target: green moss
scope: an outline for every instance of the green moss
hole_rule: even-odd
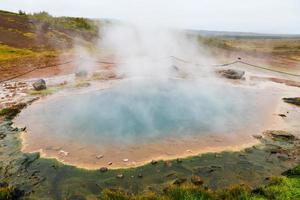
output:
[[[11,119],[18,114],[21,110],[22,109],[27,105],[23,103],[19,103],[21,104],[14,105],[8,108],[4,108],[1,110],[0,111],[0,116],[4,116],[8,119]]]
[[[34,90],[30,90],[29,93],[31,95],[49,95],[54,93],[58,91],[58,88],[56,88],[52,87],[54,88],[48,88],[44,90],[38,90],[40,91]]]

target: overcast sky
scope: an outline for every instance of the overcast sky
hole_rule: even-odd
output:
[[[28,12],[46,11],[55,16],[76,16],[96,18],[109,18],[147,24],[156,24],[189,29],[196,29],[226,31],[258,32],[261,33],[279,33],[300,34],[300,0],[0,0],[0,9],[13,11],[24,10]]]

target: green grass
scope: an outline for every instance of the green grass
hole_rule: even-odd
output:
[[[102,193],[101,197],[98,198],[101,200],[158,200],[300,200],[300,165],[292,170],[289,170],[287,176],[274,177],[270,178],[267,184],[258,188],[254,190],[244,185],[233,186],[233,187],[221,190],[213,191],[207,189],[202,186],[187,185],[179,186],[171,186],[165,190],[162,194],[148,193],[137,195],[127,193],[120,190],[111,190],[105,189]]]
[[[34,52],[28,49],[22,49],[18,48],[10,47],[9,46],[0,44],[0,60],[8,60],[22,57],[31,56],[35,53]]]
[[[34,51],[30,49],[22,48],[16,48],[1,44],[0,45],[0,61],[7,61],[19,59],[28,58],[33,58],[38,59],[43,57],[47,58],[51,57],[55,57],[59,55],[60,53],[59,51],[49,50],[38,51]]]
[[[56,28],[60,28],[78,30],[83,30],[91,32],[96,34],[98,30],[98,28],[94,21],[92,20],[80,17],[54,17],[49,14],[48,13],[43,11],[43,12],[36,13],[27,16],[31,18],[46,23],[47,23]]]

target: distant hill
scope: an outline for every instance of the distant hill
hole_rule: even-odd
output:
[[[282,39],[286,38],[291,39],[300,39],[300,34],[265,34],[261,33],[243,32],[238,32],[220,31],[200,30],[187,30],[188,33],[202,36],[211,37],[222,37],[231,38],[252,39],[250,38],[257,39]]]

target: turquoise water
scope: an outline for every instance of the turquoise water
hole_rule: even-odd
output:
[[[158,81],[154,80],[150,81],[133,80],[131,81],[123,81],[109,89],[82,94],[73,95],[55,98],[49,101],[45,100],[30,106],[21,113],[19,121],[27,126],[32,134],[38,133],[49,137],[54,136],[63,139],[70,139],[92,144],[122,143],[123,144],[140,143],[158,140],[165,138],[176,137],[186,137],[198,135],[221,134],[231,134],[244,129],[255,128],[260,126],[267,114],[262,112],[267,106],[268,99],[261,97],[262,91],[241,88],[213,82],[189,81]],[[256,100],[259,96],[260,101]]]

